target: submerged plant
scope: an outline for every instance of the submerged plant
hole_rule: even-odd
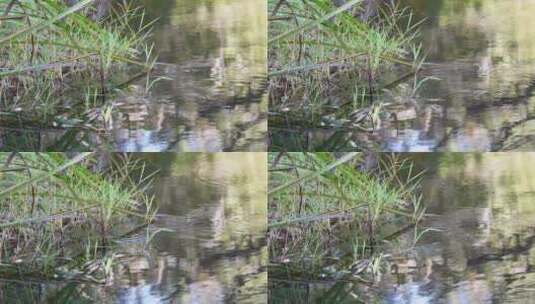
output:
[[[114,241],[134,230],[144,226],[152,221],[155,211],[152,204],[152,198],[144,194],[142,185],[148,180],[133,181],[128,172],[141,165],[134,161],[130,161],[128,156],[115,156],[108,171],[101,168],[102,159],[91,153],[76,154],[70,160],[65,154],[57,153],[39,154],[31,153],[0,153],[0,160],[4,167],[0,171],[0,265],[0,277],[11,276],[49,277],[60,280],[68,280],[73,279],[100,282],[105,279],[110,272],[110,262],[114,257]]]

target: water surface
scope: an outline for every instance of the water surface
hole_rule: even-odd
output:
[[[209,154],[187,153],[181,154],[160,153],[138,155],[149,164],[148,170],[159,170],[152,188],[159,211],[154,223],[149,229],[119,240],[116,252],[124,256],[114,261],[114,272],[107,285],[89,284],[74,282],[33,282],[26,277],[18,281],[0,279],[0,302],[7,303],[126,303],[265,303],[267,299],[267,250],[265,242],[267,207],[266,197],[267,177],[267,159],[265,153],[223,153]],[[145,246],[145,240],[155,234],[150,246]]]
[[[428,169],[423,181],[423,200],[427,205],[428,217],[418,226],[419,232],[429,227],[438,230],[425,233],[414,245],[414,228],[404,234],[384,247],[384,254],[390,266],[373,284],[319,282],[309,283],[295,282],[286,289],[281,289],[280,293],[290,293],[303,302],[331,298],[336,294],[341,303],[354,303],[358,299],[365,303],[532,303],[535,296],[535,203],[535,153],[507,153],[461,154],[450,153],[446,154],[414,154],[409,156],[416,161],[416,167]]]
[[[427,64],[420,75],[420,80],[426,77],[433,77],[439,80],[425,82],[414,97],[410,92],[414,84],[411,80],[384,94],[383,102],[389,103],[393,102],[405,104],[405,109],[414,109],[417,114],[400,122],[385,119],[379,128],[369,134],[355,130],[282,130],[273,140],[275,145],[284,147],[288,150],[352,150],[365,147],[377,151],[462,151],[533,150],[535,146],[535,122],[534,118],[535,92],[535,37],[533,13],[535,9],[535,0],[511,0],[401,0],[402,4],[410,7],[418,19],[427,19],[421,28],[421,41],[427,53]]]
[[[409,265],[400,276],[385,279],[382,285],[386,287],[381,295],[388,302],[411,303],[415,302],[434,303],[440,302],[493,303],[530,303],[535,293],[535,200],[535,153],[506,153],[500,154],[451,154],[416,156],[420,164],[432,169],[425,178],[423,186],[429,213],[436,214],[424,221],[423,226],[437,228],[442,231],[427,233],[409,254],[397,254],[400,264]]]
[[[126,100],[118,110],[128,118],[116,123],[110,138],[118,151],[260,151],[265,150],[265,140],[267,125],[265,114],[268,105],[264,96],[266,81],[266,4],[261,0],[202,0],[198,1],[180,0],[162,1],[141,1],[150,18],[160,18],[154,29],[154,41],[156,50],[159,56],[155,74],[171,78],[156,84],[147,100]]]
[[[93,132],[87,129],[42,128],[30,128],[24,125],[15,125],[0,129],[0,150],[50,150],[54,151],[93,150],[98,147],[120,152],[141,151],[199,151],[203,152],[224,151],[266,151],[267,122],[266,117],[267,101],[265,97],[267,44],[267,4],[261,0],[131,0],[134,4],[144,8],[147,15],[145,20],[157,20],[153,28],[152,40],[158,61],[152,74],[151,82],[157,77],[163,77],[145,94],[145,80],[131,83],[116,100],[111,100],[115,115],[106,132]],[[130,75],[120,75],[126,80]]]

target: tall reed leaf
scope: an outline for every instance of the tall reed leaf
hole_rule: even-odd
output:
[[[311,28],[315,26],[319,26],[321,23],[334,17],[341,13],[345,12],[353,6],[363,1],[361,0],[351,0],[345,4],[330,13],[325,15],[320,18],[310,21],[302,25],[285,32],[269,40],[268,43],[273,43],[290,36],[298,32]]]
[[[13,33],[3,38],[0,38],[0,45],[5,43],[24,34],[29,33],[33,33],[43,29],[50,26],[56,22],[66,17],[83,9],[94,2],[96,0],[84,0],[71,7],[65,11],[51,18],[40,23],[35,25],[29,26]]]
[[[312,179],[321,175],[326,172],[330,171],[338,166],[347,162],[351,160],[359,154],[359,152],[351,152],[353,153],[348,153],[338,159],[332,163],[327,166],[316,172],[313,172],[300,178],[294,180],[279,186],[275,188],[268,192],[268,196],[269,195],[287,188],[295,184]]]
[[[25,186],[45,179],[51,177],[56,174],[67,169],[68,168],[81,162],[85,159],[95,153],[93,152],[82,153],[77,155],[66,163],[50,171],[36,176],[27,180],[11,186],[4,190],[0,192],[0,198],[2,198],[14,191],[19,189]]]

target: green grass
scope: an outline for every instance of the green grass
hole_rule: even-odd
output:
[[[51,126],[55,127],[81,125],[90,125],[94,128],[101,128],[110,121],[111,97],[117,95],[122,83],[129,83],[126,75],[149,73],[153,61],[151,57],[152,49],[147,43],[150,24],[144,21],[144,14],[142,10],[118,2],[108,17],[102,20],[94,21],[88,17],[92,8],[93,0],[85,0],[72,7],[64,6],[63,1],[53,0],[38,1],[34,0],[16,1],[0,0],[0,108],[0,123],[7,125],[22,121],[27,125]]]
[[[412,172],[412,167],[409,162],[394,155],[381,155],[376,168],[370,171],[357,169],[367,160],[361,153],[351,153],[336,157],[330,153],[316,153],[312,154],[298,153],[278,154],[270,153],[271,166],[270,175],[268,240],[270,252],[270,272],[275,277],[294,276],[309,279],[340,279],[350,277],[356,265],[363,265],[362,278],[373,277],[381,272],[383,268],[384,253],[381,248],[387,243],[393,241],[397,232],[404,227],[417,224],[423,216],[425,211],[419,196],[419,175]]]
[[[389,5],[381,6],[376,16],[365,21],[357,17],[364,8],[361,0],[348,1],[345,6],[337,8],[332,5],[330,0],[291,0],[285,1],[269,0],[269,9],[271,13],[269,25],[269,58],[270,125],[277,127],[289,124],[306,128],[350,126],[354,124],[367,128],[376,125],[381,113],[380,94],[399,78],[415,73],[420,67],[423,60],[421,49],[415,42],[418,32],[418,23],[414,22],[411,12],[407,9]],[[360,115],[363,109],[367,114]]]
[[[99,166],[99,155],[91,153],[78,154],[69,159],[65,154],[57,153],[40,154],[32,153],[0,153],[0,162],[3,166],[0,170],[0,270],[0,277],[24,276],[62,280],[88,280],[92,282],[105,281],[116,255],[114,251],[114,241],[137,227],[141,227],[151,222],[155,211],[152,205],[152,198],[145,195],[142,186],[147,180],[132,181],[129,171],[143,169],[143,164],[133,161],[126,155],[115,155],[110,169],[104,171],[95,169]]]

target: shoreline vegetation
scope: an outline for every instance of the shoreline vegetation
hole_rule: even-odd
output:
[[[336,297],[347,296],[346,292],[340,291],[335,283],[350,282],[360,286],[371,286],[386,272],[393,271],[394,266],[390,265],[386,248],[396,245],[401,235],[414,230],[413,245],[430,228],[421,229],[417,226],[426,215],[426,209],[420,194],[422,172],[414,172],[411,161],[394,154],[340,153],[281,153],[269,153],[270,168],[269,180],[270,188],[268,202],[268,245],[270,253],[269,270],[270,297],[273,302],[289,303],[302,302],[301,295],[292,291],[291,284],[302,282],[324,284],[330,282],[334,284],[332,295]],[[333,298],[324,302],[336,302]]]
[[[74,154],[70,159],[64,153],[0,153],[0,177],[0,279],[8,281],[26,279],[33,281],[84,282],[94,284],[106,284],[113,280],[113,271],[121,267],[121,260],[135,253],[124,253],[120,251],[119,241],[143,230],[153,221],[156,213],[152,198],[143,192],[151,183],[151,175],[145,175],[145,165],[126,154],[106,154],[86,153]],[[139,181],[131,177],[133,172],[139,173]],[[152,237],[147,237],[146,245]]]
[[[418,74],[425,60],[422,48],[416,41],[422,21],[415,21],[410,10],[388,1],[364,0],[336,1],[326,0],[269,0],[269,46],[268,50],[269,82],[270,127],[273,131],[291,129],[348,129],[364,132],[371,132],[379,128],[383,121],[404,122],[406,116],[416,115],[411,109],[410,100],[427,78],[419,79]],[[391,89],[412,78],[413,85],[406,88],[403,99],[385,103],[382,97]],[[276,142],[271,142],[271,150],[284,149],[284,142],[280,148]],[[354,145],[355,149],[363,149]]]
[[[113,120],[113,99],[121,94],[134,80],[147,77],[145,93],[151,87],[150,72],[155,62],[152,46],[148,42],[152,22],[145,21],[143,9],[131,6],[127,1],[115,1],[106,16],[95,18],[97,9],[95,0],[82,0],[68,7],[63,1],[53,0],[38,1],[34,0],[18,1],[0,0],[0,108],[0,124],[9,127],[17,126],[66,129],[73,127],[88,129],[92,131],[103,132],[110,128]]]

